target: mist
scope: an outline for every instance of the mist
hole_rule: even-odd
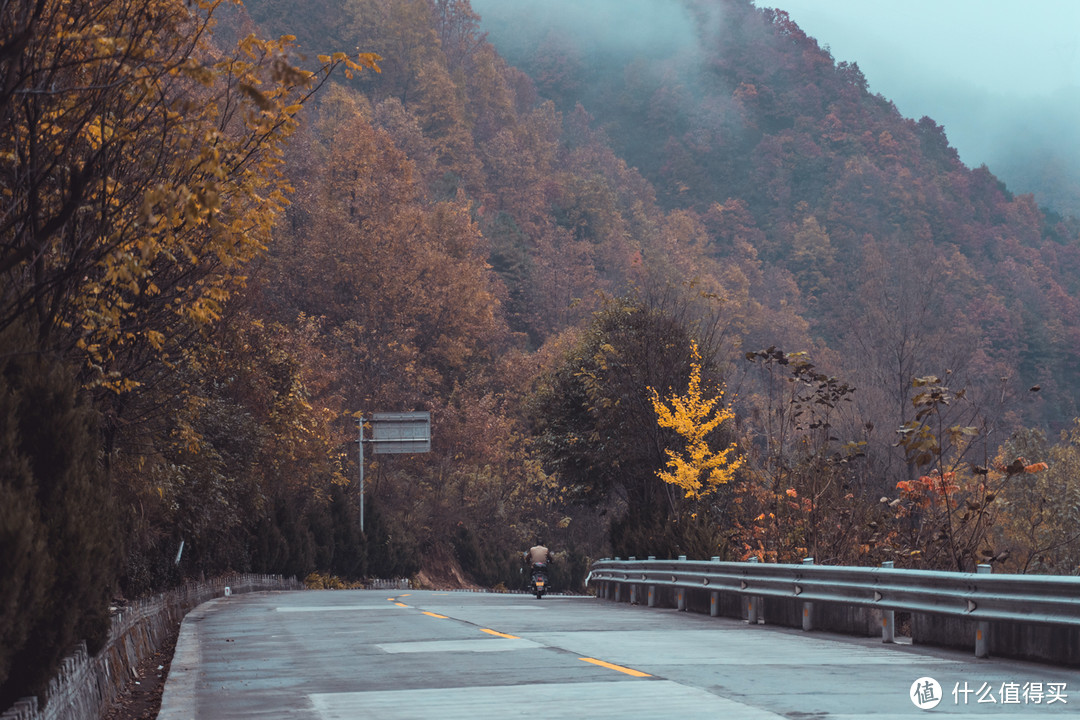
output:
[[[697,46],[697,26],[680,0],[473,0],[470,5],[482,17],[484,29],[490,32],[491,41],[501,50],[536,46],[552,32],[580,41],[597,56],[627,61],[636,57],[653,59],[672,56]]]
[[[944,127],[947,137],[968,167],[988,166],[1014,193],[1033,193],[1040,206],[1080,217],[1080,64],[1080,3],[1073,0],[948,0],[777,0],[756,4],[784,9],[802,29],[832,53],[835,61],[857,62],[872,91],[894,102],[901,115],[917,120],[926,115]],[[708,18],[693,18],[681,0],[472,0],[492,43],[515,65],[551,38],[568,38],[588,49],[580,60],[590,66],[666,63],[667,68],[676,67],[690,93],[697,81],[695,63],[701,42],[723,42],[721,11]]]
[[[963,162],[972,168],[985,164],[1015,193],[1033,193],[1040,204],[1056,211],[1080,217],[1080,33],[1080,3],[1070,0],[948,0],[778,0],[775,4],[785,10],[804,31],[830,50],[836,61],[857,62],[872,91],[893,101],[902,115],[915,119],[926,115],[942,126]]]

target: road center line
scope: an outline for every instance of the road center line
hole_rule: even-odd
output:
[[[400,602],[395,602],[394,604],[400,607],[409,607],[408,605]]]
[[[437,618],[444,619],[449,619],[448,616],[442,615],[427,611],[422,611],[422,614]]]
[[[592,658],[582,657],[580,660],[630,675],[636,677],[652,677],[649,674],[639,671]]]
[[[522,639],[517,636],[501,633],[491,629],[481,628],[481,631],[492,635],[504,638],[511,639]]]

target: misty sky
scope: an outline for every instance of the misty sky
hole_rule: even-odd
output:
[[[949,140],[970,167],[986,163],[1016,191],[1024,192],[1023,158],[1045,158],[1071,167],[1074,175],[1080,174],[1080,28],[1080,0],[775,0],[773,6],[786,10],[797,24],[823,46],[828,45],[836,61],[856,61],[873,91],[893,100],[902,114],[916,119],[926,114],[945,127]]]
[[[757,7],[780,7],[839,61],[857,62],[873,91],[893,101],[903,115],[917,120],[926,114],[943,126],[951,143],[969,167],[986,164],[1016,192],[1036,192],[1039,203],[1077,214],[1080,209],[1080,0],[756,0]],[[664,55],[680,42],[693,42],[693,29],[678,0],[471,0],[476,11],[520,36],[546,32],[545,25],[582,37],[608,54],[634,48]]]
[[[801,27],[823,45],[830,45],[835,59],[859,62],[874,91],[888,95],[887,88],[910,96],[910,102],[917,102],[918,86],[962,85],[975,90],[1018,98],[1046,97],[1064,89],[1080,87],[1080,3],[1075,0],[774,0],[776,7],[786,10]]]

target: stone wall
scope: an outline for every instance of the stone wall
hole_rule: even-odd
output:
[[[153,653],[179,624],[188,611],[208,600],[225,595],[226,587],[231,594],[271,590],[303,590],[303,582],[271,575],[232,575],[201,583],[192,583],[116,610],[113,615],[109,638],[102,650],[94,657],[88,656],[84,643],[65,660],[46,691],[44,707],[40,707],[36,697],[22,699],[0,716],[0,720],[99,720],[103,712],[133,678],[139,662]]]

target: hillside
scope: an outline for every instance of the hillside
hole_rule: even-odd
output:
[[[1039,406],[1020,409],[1022,416],[1060,430],[1075,414],[1075,382],[1077,223],[1042,214],[1029,196],[1015,197],[985,169],[964,167],[933,118],[903,119],[886,97],[870,95],[856,65],[838,64],[780,11],[754,8],[750,2],[687,3],[686,26],[666,31],[694,34],[663,46],[660,58],[611,47],[571,33],[555,35],[549,18],[527,16],[542,6],[528,3],[514,10],[492,4],[491,40],[510,61],[526,70],[565,112],[580,102],[605,130],[615,151],[652,183],[664,207],[692,209],[703,215],[743,205],[763,237],[753,245],[763,260],[792,274],[802,294],[800,313],[812,323],[814,336],[847,359],[843,366],[862,385],[871,385],[869,373],[885,370],[852,365],[861,348],[889,340],[862,318],[860,298],[887,290],[874,285],[875,264],[884,260],[902,272],[889,273],[890,296],[924,296],[940,308],[918,329],[934,350],[912,359],[917,373],[955,371],[976,385],[1007,376],[1024,388],[1039,382],[1047,390]],[[731,235],[716,227],[710,240],[715,257],[725,258]],[[896,299],[884,318],[894,327],[913,312]],[[510,17],[526,32],[502,32]]]

